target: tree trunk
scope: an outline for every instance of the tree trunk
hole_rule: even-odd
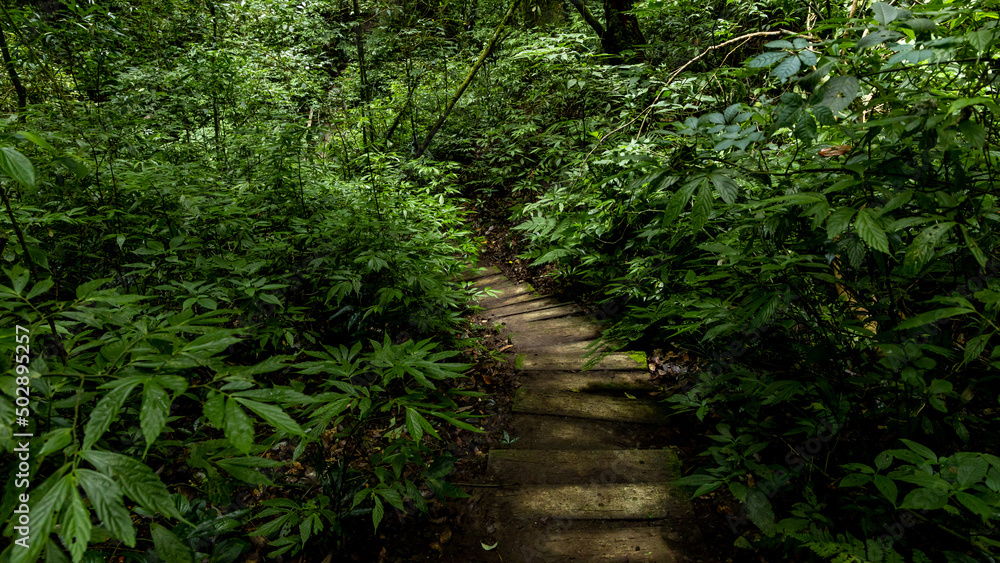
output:
[[[482,51],[478,59],[469,72],[466,78],[457,91],[448,102],[444,111],[432,127],[427,136],[416,152],[415,158],[419,159],[424,153],[451,112],[454,106],[471,83],[475,75],[497,43],[503,29],[513,14],[515,7],[519,4],[519,0],[513,0],[508,10],[489,41]]]
[[[0,55],[2,55],[3,62],[16,93],[18,111],[22,111],[26,108],[27,96],[26,90],[21,82],[10,54],[4,31],[0,27]]]
[[[620,56],[624,51],[631,50],[638,45],[645,44],[646,41],[639,27],[636,17],[628,12],[633,8],[634,0],[604,0],[606,31],[602,38],[602,47],[606,54],[615,55],[615,64],[623,62]],[[627,62],[633,62],[635,58],[629,58]]]
[[[562,6],[562,0],[522,0],[523,16],[526,27],[557,25],[563,22],[565,18]]]
[[[599,38],[603,39],[605,32],[604,26],[596,18],[588,8],[583,0],[569,0],[581,15],[584,19],[584,21],[594,29]]]

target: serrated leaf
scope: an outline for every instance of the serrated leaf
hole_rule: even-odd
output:
[[[243,410],[235,399],[229,397],[225,403],[224,435],[235,448],[246,455],[253,445],[255,437],[254,427],[250,418]]]
[[[164,484],[153,470],[143,463],[128,456],[111,452],[95,450],[81,451],[81,456],[93,465],[100,471],[114,478],[124,493],[130,498],[150,511],[162,513],[164,515],[187,522],[179,512]]]
[[[829,79],[825,84],[823,88],[823,98],[820,104],[829,108],[832,112],[836,113],[845,110],[857,96],[859,92],[860,84],[859,80],[853,76],[837,76]]]
[[[747,65],[751,68],[761,68],[768,67],[790,56],[789,52],[781,51],[773,51],[769,52],[765,52],[751,60]]]
[[[213,392],[203,404],[203,412],[210,423],[217,428],[223,429],[223,425],[225,416],[225,395],[221,393]]]
[[[113,421],[118,417],[125,401],[131,392],[142,380],[133,379],[117,387],[102,397],[92,411],[85,429],[84,438],[81,448],[83,450],[89,450],[108,429]]]
[[[818,58],[816,54],[812,50],[804,49],[799,51],[797,55],[802,64],[808,67],[811,67],[817,64]]]
[[[76,473],[80,484],[85,492],[102,524],[110,533],[130,547],[134,547],[136,540],[136,532],[128,510],[125,506],[122,497],[122,491],[114,480],[101,473],[87,469],[78,469]]]
[[[801,67],[801,60],[796,56],[789,56],[783,60],[771,71],[770,75],[783,81],[797,73]]]
[[[776,126],[781,127],[788,127],[794,124],[798,117],[799,113],[803,111],[801,104],[796,105],[784,104],[779,104],[775,110],[774,121]]]
[[[952,307],[938,309],[926,312],[907,319],[898,325],[894,330],[905,330],[914,328],[956,316],[967,314],[975,312],[974,309],[959,307]]]
[[[171,531],[153,522],[150,527],[152,537],[157,555],[161,560],[172,563],[194,563],[194,556],[190,549]]]
[[[855,219],[854,224],[861,239],[874,249],[884,253],[888,253],[889,249],[887,236],[868,208],[864,208],[859,210]]]
[[[828,107],[823,105],[817,105],[812,108],[812,111],[819,125],[824,126],[836,125],[836,120],[832,110]]]
[[[38,491],[30,497],[39,499],[34,502],[29,502],[31,531],[30,538],[27,549],[13,549],[10,553],[10,563],[37,563],[39,554],[45,545],[43,539],[48,539],[56,524],[57,516],[64,506],[73,486],[72,475],[68,474],[60,478],[38,498]]]
[[[35,189],[35,173],[34,168],[30,160],[17,150],[11,147],[0,147],[0,169],[9,177],[20,184],[27,190],[32,191]]]
[[[883,26],[897,19],[899,15],[899,9],[884,2],[874,2],[872,8],[874,12],[874,16],[878,23]]]
[[[722,170],[715,170],[709,174],[709,178],[722,199],[728,204],[734,204],[739,192],[738,186],[734,180]]]
[[[679,188],[671,197],[665,210],[663,220],[663,224],[670,224],[676,221],[686,206],[692,195],[700,183],[704,182],[704,177],[690,180]]]
[[[296,422],[282,409],[275,405],[263,403],[240,397],[234,399],[245,406],[263,419],[274,428],[292,435],[303,436],[305,435],[300,425]]]
[[[140,426],[146,440],[147,448],[153,443],[165,427],[166,419],[169,413],[170,401],[168,395],[161,385],[153,381],[147,381],[144,387],[140,415]]]
[[[694,231],[700,230],[710,217],[713,207],[713,197],[707,181],[702,181],[699,186],[698,192],[693,205],[691,216],[691,224]]]
[[[373,496],[374,504],[372,514],[373,526],[376,531],[384,515],[384,508],[383,504],[381,500],[378,496]]]
[[[904,257],[903,272],[908,275],[917,275],[920,271],[934,256],[936,246],[944,234],[948,232],[955,224],[954,221],[927,226],[914,239],[907,249]]]
[[[801,111],[796,122],[796,126],[794,132],[795,137],[806,142],[810,142],[816,138],[817,134],[817,126],[815,120],[809,112],[805,111]]]
[[[92,526],[90,518],[90,511],[85,507],[78,488],[74,486],[69,489],[69,505],[63,509],[61,521],[61,534],[65,539],[65,543],[74,562],[79,562],[87,550],[91,535]]]

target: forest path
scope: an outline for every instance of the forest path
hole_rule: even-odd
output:
[[[472,279],[478,288],[498,290],[500,295],[481,299],[482,316],[501,325],[514,346],[516,368],[521,385],[514,396],[510,435],[517,441],[489,452],[488,473],[500,486],[485,493],[478,504],[488,530],[500,540],[497,550],[505,562],[554,561],[593,562],[686,562],[685,552],[701,542],[687,496],[669,484],[677,474],[677,457],[670,449],[642,449],[656,425],[664,423],[666,409],[648,393],[656,388],[649,381],[644,354],[612,353],[588,370],[584,370],[588,350],[598,345],[599,329],[579,307],[536,294],[529,285],[512,283],[492,267]]]

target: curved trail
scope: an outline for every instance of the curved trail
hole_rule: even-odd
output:
[[[521,385],[514,397],[510,434],[518,441],[489,452],[488,473],[501,486],[483,493],[478,503],[483,525],[500,540],[496,552],[506,562],[688,562],[685,552],[698,551],[701,539],[686,495],[669,485],[677,473],[677,457],[670,449],[645,449],[657,425],[665,422],[666,408],[650,396],[651,386],[643,354],[616,353],[606,356],[593,369],[583,370],[588,349],[597,343],[599,328],[578,307],[536,294],[529,285],[511,283],[492,267],[472,279],[477,287],[498,290],[501,295],[481,299],[482,315],[503,327],[512,340]]]

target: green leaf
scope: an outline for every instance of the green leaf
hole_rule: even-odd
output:
[[[937,462],[938,458],[934,452],[925,446],[907,439],[900,439],[909,449],[918,454],[925,459],[932,462]]]
[[[774,527],[774,513],[770,502],[764,493],[756,488],[754,488],[748,491],[745,503],[748,517],[751,521],[767,535],[772,535]]]
[[[761,68],[768,67],[790,56],[790,54],[784,51],[773,51],[769,52],[765,52],[751,60],[747,65],[751,68]]]
[[[34,285],[25,298],[29,301],[39,295],[43,294],[53,287],[54,281],[50,278],[46,278],[34,284]]]
[[[995,515],[996,509],[980,498],[971,494],[960,491],[955,494],[955,497],[959,502],[976,515],[982,517],[984,524]]]
[[[135,547],[136,537],[136,532],[128,510],[124,505],[121,490],[115,481],[106,475],[87,469],[78,469],[76,473],[80,484],[85,492],[103,526],[118,539],[130,547]]]
[[[730,205],[734,204],[739,193],[739,189],[735,181],[728,174],[721,170],[715,170],[709,174],[709,178],[712,182],[723,201]]]
[[[809,112],[805,111],[801,111],[798,117],[795,128],[794,135],[802,141],[809,142],[815,139],[817,135],[817,126],[815,120]]]
[[[235,400],[242,404],[262,418],[273,427],[281,431],[291,435],[304,436],[305,434],[300,425],[296,422],[283,410],[279,407],[271,404],[267,404],[236,396]]]
[[[840,487],[856,487],[865,485],[872,481],[872,477],[862,473],[853,473],[845,476],[840,482]]]
[[[836,124],[836,120],[832,110],[828,107],[824,105],[817,105],[812,108],[812,111],[819,125],[824,126],[831,126]]]
[[[898,492],[895,482],[891,479],[883,475],[875,475],[873,478],[875,486],[894,506],[896,503]]]
[[[713,207],[713,196],[707,182],[702,181],[699,186],[697,197],[695,199],[691,215],[692,230],[696,231],[700,230],[710,217]]]
[[[857,46],[859,51],[885,42],[891,40],[899,39],[903,35],[894,31],[884,29],[873,32],[867,35],[858,41]]]
[[[828,107],[832,112],[836,113],[846,109],[857,96],[859,92],[860,84],[859,80],[853,76],[837,76],[829,79],[823,87],[823,97],[819,104]]]
[[[776,40],[765,43],[763,46],[772,49],[794,49],[795,47],[793,43],[789,41],[785,40]]]
[[[36,133],[24,131],[18,131],[15,136],[28,140],[41,148],[49,152],[55,152],[55,149],[46,141],[38,135]]]
[[[974,121],[968,120],[958,123],[958,129],[972,146],[977,149],[982,149],[986,143],[987,137],[987,130],[980,124]]]
[[[47,490],[43,494],[38,491],[31,495],[32,499],[37,498],[38,493],[42,495],[35,503],[29,503],[31,531],[30,538],[27,549],[13,549],[10,555],[10,563],[37,563],[39,555],[51,533],[55,527],[57,516],[64,507],[73,485],[72,475],[68,474],[61,477]]]
[[[966,33],[965,38],[969,43],[977,52],[977,54],[982,54],[986,52],[996,37],[996,28],[991,29],[983,29]]]
[[[86,552],[91,536],[92,525],[90,518],[90,511],[85,507],[78,488],[74,486],[69,489],[69,505],[63,510],[61,522],[61,534],[65,539],[66,546],[69,550],[74,562],[80,561]]]
[[[231,398],[226,400],[225,409],[224,434],[233,446],[242,453],[247,454],[253,446],[255,435],[254,428],[251,420],[243,410],[235,399]]]
[[[210,423],[217,428],[222,429],[225,416],[225,394],[212,391],[203,405],[203,412]]]
[[[982,353],[988,343],[989,339],[996,333],[987,333],[971,338],[966,342],[963,353],[963,364],[966,364],[978,358]]]
[[[81,450],[89,450],[108,429],[110,425],[119,415],[123,405],[133,389],[140,383],[141,379],[133,379],[115,388],[101,399],[92,411],[85,429],[84,439]]]
[[[771,71],[770,75],[783,81],[797,73],[801,66],[801,62],[799,58],[795,56],[789,56],[782,61]]]
[[[373,524],[375,531],[376,531],[384,515],[384,508],[383,504],[381,500],[378,496],[373,496],[374,504],[372,512],[372,516]]]
[[[153,381],[147,381],[144,387],[140,415],[140,426],[146,441],[147,450],[160,434],[165,426],[166,419],[169,414],[170,402],[168,395],[161,385]]]
[[[976,310],[962,307],[950,307],[937,309],[923,313],[907,319],[898,325],[894,330],[905,330],[914,328],[956,316],[975,312]]]
[[[420,423],[421,415],[411,407],[406,407],[406,426],[413,440],[419,442],[423,435],[423,427]]]
[[[0,147],[0,169],[9,177],[17,182],[30,191],[35,190],[35,173],[33,165],[28,158],[12,147]]]
[[[957,482],[961,488],[965,489],[973,486],[979,483],[986,477],[989,467],[985,460],[977,456],[971,455],[967,455],[960,462],[957,471]]]
[[[679,217],[686,206],[692,195],[699,185],[705,181],[703,176],[699,178],[695,177],[687,182],[672,195],[664,212],[663,221],[665,225],[674,223]]]
[[[64,166],[75,175],[77,179],[81,180],[85,178],[89,175],[89,169],[81,162],[71,157],[60,157],[53,160],[54,163],[58,163]]]
[[[937,243],[956,223],[952,222],[947,222],[928,226],[919,233],[907,249],[904,257],[903,272],[907,275],[916,276],[921,270],[934,256]]]
[[[962,233],[965,242],[969,251],[982,268],[986,266],[986,256],[972,237],[969,231],[965,225],[960,225],[960,229]]]
[[[483,550],[488,551],[494,550],[498,546],[498,542],[493,543],[495,544],[489,545],[484,542],[481,542],[481,546]]]
[[[826,225],[829,240],[834,240],[839,235],[847,230],[857,210],[852,207],[846,207],[835,210],[828,218]]]
[[[919,488],[910,492],[899,506],[900,509],[930,510],[941,509],[947,504],[948,496],[947,490],[927,488]]]
[[[895,20],[899,15],[899,9],[884,2],[874,2],[872,8],[874,12],[874,16],[878,23],[883,26]]]
[[[163,513],[161,514],[187,522],[179,512],[166,487],[155,472],[145,464],[128,456],[111,452],[96,450],[81,451],[81,456],[101,472],[114,478],[126,495],[149,511]]]
[[[881,252],[885,253],[889,252],[888,240],[886,235],[871,212],[867,207],[859,210],[854,223],[860,237],[872,248]]]
[[[804,49],[799,51],[797,55],[802,64],[808,67],[811,67],[817,64],[818,59],[816,54],[812,50]]]
[[[172,563],[194,563],[194,557],[191,551],[173,532],[158,524],[152,523],[150,527],[152,537],[157,555],[161,560]]]

